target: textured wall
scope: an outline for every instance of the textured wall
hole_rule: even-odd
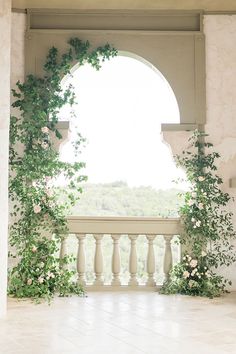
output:
[[[214,143],[215,149],[220,152],[221,156],[219,163],[219,174],[224,178],[224,190],[236,197],[236,189],[229,189],[229,178],[236,177],[236,79],[236,52],[235,48],[236,38],[236,16],[216,15],[209,15],[204,18],[206,41],[206,69],[207,75],[206,79],[207,97],[207,124],[206,129],[210,136],[210,140]],[[24,75],[24,40],[25,16],[21,14],[12,14],[12,69],[11,82],[13,87],[18,79],[23,79]],[[189,133],[181,132],[169,132],[164,134],[165,139],[170,143],[174,153],[179,153],[184,149]],[[236,290],[236,266],[232,266],[227,272],[227,275],[233,279],[233,289]],[[236,229],[236,212],[235,203],[231,203],[231,210],[235,212],[234,221]]]
[[[0,78],[1,76],[0,85],[0,95],[1,99],[0,104],[0,221],[1,219],[0,226],[0,317],[4,316],[6,311],[6,296],[7,274],[7,246],[8,224],[8,143],[9,145],[8,136],[9,123],[10,83],[10,12],[11,0],[1,0],[0,5],[0,34],[1,32],[0,41]]]
[[[229,16],[221,15],[205,16],[204,21],[204,25],[206,37],[206,70],[207,76],[206,80],[207,100],[207,120],[206,131],[209,133],[211,142],[214,144],[215,150],[219,152],[221,156],[219,160],[219,173],[222,177],[224,181],[223,189],[232,196],[236,198],[236,189],[229,188],[229,179],[236,176],[236,79],[236,52],[235,48],[236,38],[236,15]],[[236,291],[236,264],[227,270],[227,276],[233,279],[233,287]],[[234,214],[234,224],[236,230],[236,202],[232,202],[231,206],[231,210]]]

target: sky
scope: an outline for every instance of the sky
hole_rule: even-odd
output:
[[[178,105],[174,94],[170,86],[160,72],[146,63],[131,57],[120,55],[103,64],[101,69],[97,71],[87,64],[74,71],[73,78],[69,77],[64,80],[64,87],[70,83],[74,86],[78,103],[75,107],[74,112],[77,118],[72,126],[72,135],[77,129],[87,141],[80,156],[80,161],[86,162],[86,168],[84,172],[88,177],[89,183],[107,183],[117,181],[126,181],[129,186],[151,186],[156,189],[166,189],[177,186],[172,182],[175,178],[184,177],[184,172],[176,168],[169,148],[162,140],[160,123],[179,123]],[[61,150],[61,160],[74,161],[72,146],[68,141]],[[69,107],[64,107],[60,114],[61,120],[68,120],[69,114]]]

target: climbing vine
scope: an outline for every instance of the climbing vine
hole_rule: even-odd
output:
[[[116,55],[117,51],[108,44],[92,50],[88,41],[84,42],[77,38],[71,38],[68,43],[69,44],[67,52],[61,55],[54,46],[50,49],[46,59],[43,76],[28,75],[24,83],[17,82],[17,88],[12,91],[14,99],[12,106],[15,114],[11,116],[10,137],[10,181],[9,186],[11,206],[11,216],[12,220],[10,230],[11,257],[15,258],[16,263],[9,271],[9,294],[18,297],[46,298],[50,299],[54,294],[65,296],[71,293],[82,294],[84,290],[73,281],[73,271],[68,270],[68,265],[72,260],[72,256],[65,256],[60,259],[58,249],[61,239],[67,232],[66,216],[70,207],[77,201],[81,192],[80,183],[87,178],[79,172],[85,165],[81,162],[68,163],[60,160],[53,141],[63,138],[57,128],[59,110],[65,105],[73,106],[75,102],[75,96],[72,85],[62,90],[61,81],[63,77],[70,74],[71,67],[75,62],[81,65],[87,63],[99,71],[102,62]],[[54,181],[59,177],[63,178],[66,184],[66,188],[62,188],[64,193],[62,199],[60,187],[55,187]],[[75,155],[79,152],[83,140],[80,134],[74,143]]]
[[[190,145],[188,150],[183,152],[181,156],[176,157],[177,164],[185,169],[187,178],[191,185],[191,190],[185,194],[185,200],[184,204],[180,209],[180,214],[183,224],[183,234],[181,235],[180,242],[185,250],[181,262],[174,266],[171,273],[170,278],[164,285],[161,291],[163,293],[178,293],[211,297],[218,296],[227,290],[227,286],[232,283],[220,275],[216,273],[216,268],[223,266],[228,266],[236,261],[236,256],[232,241],[235,239],[236,235],[233,227],[232,218],[232,213],[227,211],[226,207],[230,200],[229,194],[225,193],[221,190],[222,180],[216,173],[217,169],[215,161],[221,156],[212,150],[213,146],[211,143],[205,141],[206,134],[196,131],[190,140]]]

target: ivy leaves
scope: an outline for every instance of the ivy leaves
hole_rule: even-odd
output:
[[[76,203],[82,190],[79,184],[87,178],[79,172],[84,166],[83,162],[68,163],[61,161],[53,143],[53,139],[62,139],[61,134],[57,128],[58,114],[61,108],[67,104],[72,106],[75,102],[75,96],[72,85],[63,90],[60,82],[64,76],[70,73],[71,68],[76,62],[81,65],[88,63],[98,70],[102,62],[116,55],[117,51],[108,44],[91,50],[89,41],[83,41],[77,38],[71,38],[68,43],[70,47],[61,56],[57,48],[53,47],[49,50],[44,67],[44,75],[40,77],[33,75],[28,75],[24,83],[16,82],[17,89],[11,91],[15,100],[12,105],[15,114],[11,117],[10,136],[10,181],[9,185],[10,199],[13,203],[11,212],[12,222],[10,233],[10,243],[16,250],[14,257],[18,258],[18,263],[9,273],[9,293],[18,297],[50,298],[56,293],[66,296],[70,292],[81,294],[81,288],[72,282],[72,277],[74,273],[62,267],[62,264],[67,264],[71,262],[71,257],[67,256],[59,260],[56,255],[61,237],[67,232],[66,216],[70,207]],[[54,185],[54,180],[63,176],[66,182],[66,187],[61,188],[63,191],[63,200],[61,200],[62,191]],[[78,133],[77,141],[73,142],[77,153],[84,140]],[[45,233],[51,236],[45,238]],[[55,239],[50,239],[53,234]]]
[[[188,150],[183,152],[181,156],[176,157],[177,164],[185,169],[188,181],[191,183],[191,190],[185,194],[185,203],[180,209],[180,215],[183,221],[184,231],[180,239],[180,243],[184,244],[190,255],[185,255],[181,262],[173,268],[171,275],[170,281],[164,285],[162,291],[165,293],[181,293],[193,295],[210,296],[219,296],[222,292],[226,291],[226,286],[231,284],[229,281],[213,272],[213,269],[222,266],[228,266],[236,261],[235,249],[232,244],[232,240],[236,238],[236,234],[233,227],[232,218],[232,213],[228,212],[226,207],[231,198],[228,193],[222,192],[221,187],[223,182],[221,177],[216,174],[217,168],[215,162],[220,156],[217,152],[212,151],[213,144],[205,141],[207,134],[197,131],[193,135],[190,139],[190,145]],[[201,273],[199,278],[184,277],[189,271],[184,258],[194,257],[197,263],[203,266],[211,272],[211,276],[203,278],[205,273]],[[202,255],[204,251],[204,258]]]

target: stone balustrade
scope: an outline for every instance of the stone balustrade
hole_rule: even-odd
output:
[[[78,240],[77,259],[77,264],[78,282],[90,290],[115,290],[149,289],[159,288],[155,278],[156,270],[157,272],[154,248],[154,240],[161,237],[164,241],[163,269],[164,279],[168,279],[170,271],[172,267],[172,248],[171,246],[173,237],[180,234],[180,220],[176,218],[132,217],[89,217],[71,216],[67,218],[68,222],[68,235],[63,236],[61,244],[60,257],[63,257],[67,252],[67,239],[70,234],[74,234]],[[147,243],[146,274],[147,275],[145,284],[140,284],[137,278],[138,253],[137,253],[136,242],[140,235],[145,235]],[[129,238],[129,279],[128,284],[123,284],[121,280],[121,270],[120,241],[121,235]],[[89,283],[86,278],[86,251],[85,243],[87,235],[93,235],[95,245],[94,260],[94,279],[93,283]],[[103,276],[104,269],[103,250],[103,242],[105,237],[110,237],[112,241],[111,258],[111,263],[110,267],[112,275],[110,284],[105,284]]]

